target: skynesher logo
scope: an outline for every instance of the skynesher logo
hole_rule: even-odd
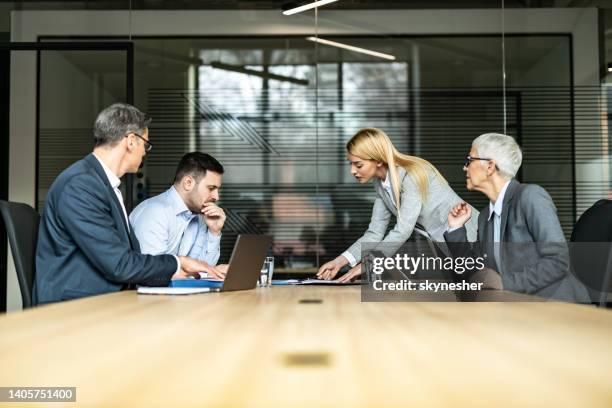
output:
[[[463,274],[465,271],[475,269],[483,269],[485,266],[483,257],[471,258],[473,257],[459,257],[455,258],[449,257],[442,258],[438,257],[427,257],[423,254],[419,257],[412,257],[405,254],[398,254],[394,257],[372,257],[372,270],[375,274],[380,275],[386,270],[396,270],[413,275],[420,270],[427,271],[439,270],[452,271],[458,274]]]
[[[464,280],[457,282],[437,282],[428,280],[416,282],[406,279],[394,282],[385,282],[379,279],[374,281],[372,285],[375,291],[428,291],[432,292],[451,291],[480,291],[483,287],[484,282],[468,282]]]

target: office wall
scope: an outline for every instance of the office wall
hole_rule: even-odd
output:
[[[447,35],[500,33],[500,10],[396,10],[392,13],[385,11],[332,11],[320,13],[317,30],[320,35],[339,34],[347,35],[408,34],[446,34]],[[276,11],[132,11],[131,27],[133,36],[207,36],[238,35],[252,36],[265,35],[312,35],[315,31],[315,22],[311,15],[303,15],[288,19]],[[597,14],[595,9],[506,9],[505,24],[508,33],[551,34],[570,33],[574,45],[573,66],[574,84],[580,86],[598,86]],[[12,13],[11,31],[12,41],[34,41],[40,36],[116,36],[127,37],[130,25],[127,11],[64,11],[58,12],[24,11]],[[30,150],[30,161],[11,154],[11,186],[18,184],[10,197],[33,203],[34,176],[31,168],[34,158]],[[579,140],[591,138],[594,120],[600,126],[596,119],[583,115],[576,127],[576,152],[586,148]],[[587,163],[576,167],[577,180],[602,180],[603,163]],[[18,138],[23,146],[30,146],[35,137],[32,128],[18,121],[13,121],[18,128],[12,128],[11,138]],[[35,94],[27,90],[19,112],[14,112],[15,116],[35,117]],[[26,74],[31,69],[32,61],[17,61],[15,66]],[[167,81],[183,86],[188,77],[178,76]],[[529,74],[535,82],[545,68],[545,61],[541,69]],[[588,200],[584,200],[578,212],[584,209]],[[17,295],[14,290],[8,297]],[[554,52],[550,59],[554,61]]]
[[[37,178],[38,182],[37,199],[37,208],[42,211],[48,190],[57,175],[64,169],[74,162],[76,158],[83,157],[91,151],[93,146],[92,124],[99,111],[110,104],[125,100],[126,92],[126,72],[127,56],[125,51],[99,50],[60,51],[49,50],[40,52],[39,95],[39,134]]]
[[[11,54],[10,120],[9,163],[9,200],[35,205],[35,185],[36,177],[35,173],[36,135],[36,54],[30,50]],[[12,256],[9,249],[7,265],[8,272],[7,291],[7,310],[13,310],[21,308],[21,298]]]
[[[5,109],[0,112],[0,199],[6,200],[8,197],[8,150],[9,142],[8,123],[9,111]],[[0,222],[0,303],[0,311],[6,310],[6,302],[7,266],[7,251],[8,243],[6,231],[2,222]],[[10,66],[10,53],[7,51],[0,51],[0,71],[3,73],[0,77],[0,106],[8,106],[8,92],[10,88],[10,78],[6,73]],[[0,32],[0,42],[8,42],[10,35],[8,32]]]
[[[521,131],[524,136],[522,142],[524,154],[521,172],[523,179],[541,185],[547,189],[556,204],[559,217],[566,236],[570,236],[574,221],[574,195],[570,193],[575,183],[572,164],[574,145],[572,139],[572,88],[583,95],[579,88],[571,87],[571,65],[567,63],[571,56],[571,38],[563,38],[549,37],[547,47],[541,47],[545,51],[534,65],[524,70],[516,70],[514,75],[509,75],[509,87],[519,92],[520,99]],[[592,203],[597,200],[589,197],[584,199]],[[520,55],[521,49],[514,49],[514,54]],[[583,212],[576,208],[576,216]],[[593,133],[587,136],[593,141]],[[575,162],[579,167],[583,162]],[[512,60],[511,52],[508,59]]]
[[[10,31],[10,18],[11,12],[14,7],[10,4],[4,3],[0,3],[0,32],[9,33]]]

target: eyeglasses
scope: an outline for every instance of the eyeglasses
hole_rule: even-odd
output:
[[[464,167],[469,167],[470,163],[473,161],[478,160],[482,160],[489,161],[494,160],[489,158],[473,157],[469,155],[467,156],[466,157],[466,163],[465,161]]]
[[[139,134],[132,132],[129,133],[124,136],[128,138],[129,134],[133,134],[142,140],[145,144],[145,152],[150,152],[153,146],[152,143],[147,140],[142,136]]]

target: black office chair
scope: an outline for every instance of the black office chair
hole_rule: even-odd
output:
[[[581,215],[574,227],[570,240],[570,256],[572,269],[578,279],[588,287],[600,293],[599,305],[605,307],[608,293],[612,289],[610,285],[612,276],[612,200],[603,199],[598,201]]]
[[[35,263],[36,249],[40,216],[31,206],[21,203],[17,203],[0,200],[0,212],[3,218],[16,270],[22,298],[23,309],[33,306],[32,301],[32,296],[35,271]]]
[[[441,247],[440,249],[439,243],[434,242],[429,234],[424,228],[417,224],[414,228],[413,231],[423,238],[424,238],[431,252],[434,257],[441,257],[445,256],[447,251],[445,252]]]

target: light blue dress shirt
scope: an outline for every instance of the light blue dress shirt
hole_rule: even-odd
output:
[[[221,235],[215,235],[209,231],[205,223],[203,215],[192,213],[187,207],[173,185],[172,187],[160,195],[147,199],[137,206],[129,216],[130,221],[140,244],[142,253],[155,255],[162,254],[170,254],[178,256],[187,256],[204,261],[211,265],[216,265],[220,256],[220,241]]]

